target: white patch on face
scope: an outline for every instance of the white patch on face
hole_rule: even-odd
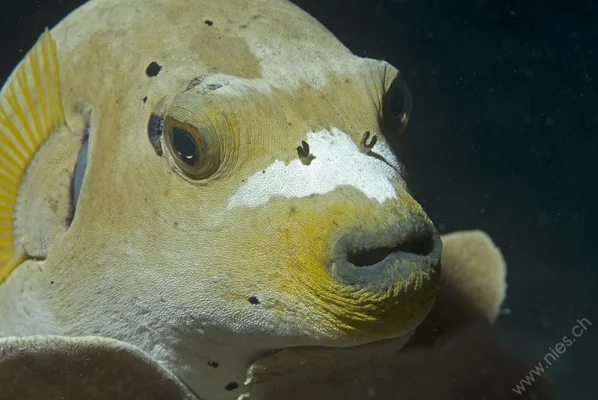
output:
[[[254,207],[265,204],[273,197],[280,196],[288,198],[295,197],[305,197],[315,194],[324,194],[332,191],[341,186],[351,186],[359,190],[371,199],[382,203],[387,200],[397,198],[396,190],[391,181],[398,173],[399,164],[386,144],[379,142],[374,146],[373,151],[384,156],[390,165],[381,160],[361,152],[352,138],[334,127],[331,131],[325,130],[307,133],[305,141],[309,144],[310,153],[316,157],[306,166],[298,159],[291,161],[287,166],[283,161],[277,160],[265,169],[250,176],[230,199],[228,204],[229,208],[241,206]]]

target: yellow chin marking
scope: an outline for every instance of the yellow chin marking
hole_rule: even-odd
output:
[[[50,33],[47,29],[14,72],[10,80],[6,83],[4,93],[0,101],[0,284],[4,281],[17,266],[27,259],[27,255],[15,240],[14,234],[13,219],[19,186],[29,163],[36,152],[54,130],[65,123],[61,100],[59,74],[55,43],[51,37]]]
[[[409,216],[406,208],[420,208],[418,204],[405,204],[401,209],[389,202],[382,206],[367,201],[347,202],[313,206],[290,212],[279,232],[285,248],[276,250],[278,254],[287,254],[286,267],[281,269],[276,284],[285,298],[297,299],[310,314],[303,317],[317,323],[313,333],[338,339],[369,340],[397,336],[415,327],[429,311],[437,293],[439,273],[414,272],[405,280],[396,282],[384,291],[374,291],[345,284],[334,279],[329,275],[326,266],[330,259],[331,238],[347,229],[384,230],[393,222]]]

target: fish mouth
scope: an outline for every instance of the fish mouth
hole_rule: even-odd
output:
[[[376,291],[386,291],[398,284],[402,286],[416,280],[423,284],[426,279],[434,280],[439,272],[442,245],[438,232],[426,217],[410,218],[409,223],[399,222],[375,231],[355,230],[344,232],[333,245],[332,250],[331,264],[328,269],[332,277],[345,284]]]
[[[400,253],[410,253],[422,256],[425,256],[430,253],[434,245],[433,241],[427,239],[423,241],[412,241],[400,242],[391,247],[370,247],[359,250],[349,250],[347,257],[347,261],[357,267],[362,267],[375,266],[388,260],[398,257]]]

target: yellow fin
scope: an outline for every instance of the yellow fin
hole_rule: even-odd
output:
[[[14,214],[18,191],[23,176],[28,165],[35,153],[46,140],[51,132],[65,123],[61,94],[56,47],[47,27],[35,45],[16,69],[4,86],[0,100],[0,283],[2,283],[18,265],[28,258],[23,248],[16,244],[14,234]]]

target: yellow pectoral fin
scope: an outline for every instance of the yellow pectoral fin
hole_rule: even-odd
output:
[[[18,190],[24,174],[33,156],[54,130],[65,125],[65,121],[60,90],[60,83],[56,47],[48,29],[46,29],[37,42],[14,72],[3,88],[0,100],[0,194],[0,210],[0,236],[3,240],[0,244],[0,283],[4,281],[14,269],[28,257],[24,250],[15,242],[14,231],[14,216]]]

